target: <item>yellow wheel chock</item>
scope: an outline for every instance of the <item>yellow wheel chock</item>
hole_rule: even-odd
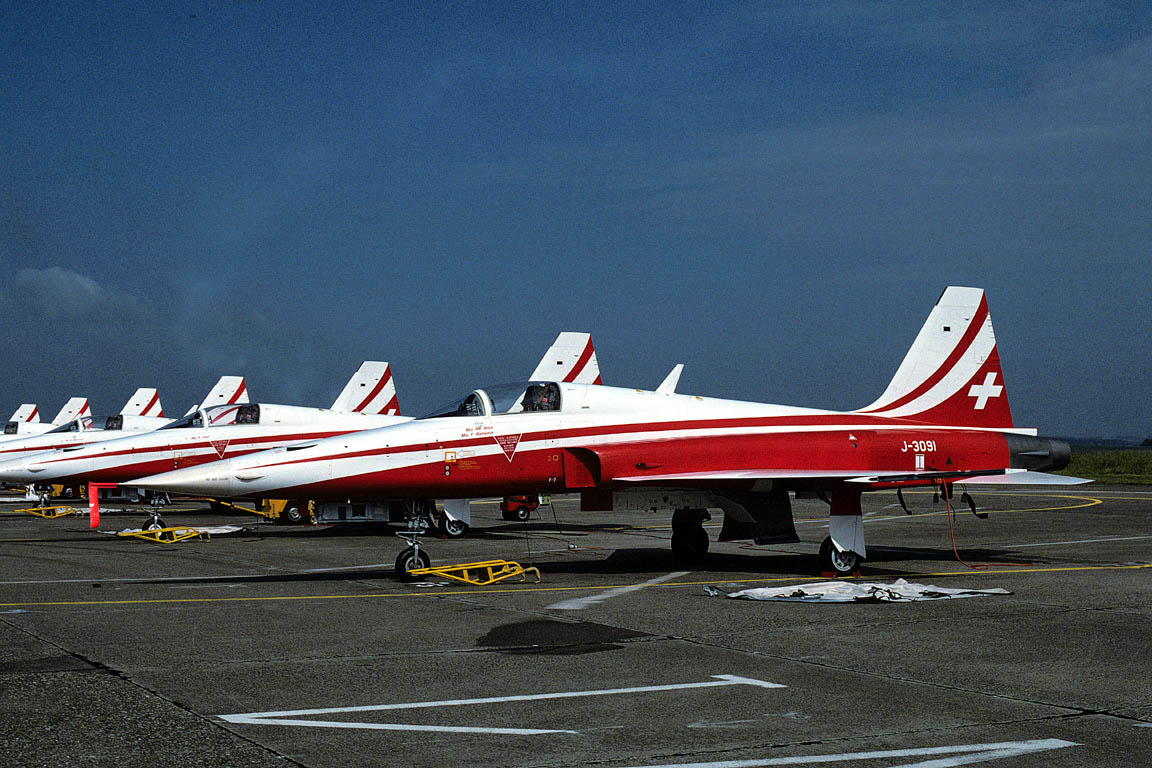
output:
[[[54,506],[52,507],[39,507],[20,509],[15,511],[21,513],[26,513],[46,519],[53,519],[74,514],[79,514],[80,512],[77,508],[69,506]]]
[[[520,576],[522,581],[526,581],[526,573],[533,572],[538,584],[541,580],[540,571],[535,567],[523,568],[519,563],[503,560],[492,560],[479,562],[414,569],[407,572],[410,576],[440,576],[476,586],[489,585],[514,576]]]
[[[184,526],[182,527],[171,527],[147,530],[131,531],[121,531],[117,535],[123,537],[132,537],[162,543],[172,543],[184,541],[195,538],[210,540],[208,532]]]

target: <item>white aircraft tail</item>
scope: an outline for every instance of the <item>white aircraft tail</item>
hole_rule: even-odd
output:
[[[39,416],[38,407],[34,404],[22,404],[13,414],[9,421],[12,422],[35,423],[39,423],[40,419]]]
[[[535,371],[530,375],[530,380],[555,381],[589,384],[602,384],[599,369],[590,334],[579,332],[561,332],[542,358]]]
[[[120,411],[121,415],[157,417],[164,417],[163,410],[159,399],[158,392],[155,388],[139,388]]]
[[[858,412],[950,425],[997,428],[1012,428],[1013,424],[992,325],[983,289],[951,286],[944,291],[883,395],[872,404]]]
[[[348,382],[331,407],[335,411],[374,414],[399,415],[396,388],[387,362],[365,361]]]
[[[202,407],[206,408],[217,405],[234,404],[240,403],[245,405],[249,401],[244,378],[237,376],[222,376],[202,402],[189,409],[185,416],[189,415]]]
[[[53,420],[52,424],[60,426],[81,417],[91,417],[91,411],[88,399],[81,397],[73,397],[64,405]]]

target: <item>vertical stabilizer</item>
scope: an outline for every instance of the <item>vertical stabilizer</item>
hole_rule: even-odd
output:
[[[139,388],[120,411],[121,415],[160,417],[164,416],[162,407],[159,399],[158,392],[155,388]]]
[[[193,406],[185,415],[189,415],[199,408],[206,408],[217,405],[234,404],[245,404],[249,401],[244,378],[237,376],[222,376],[201,403]]]
[[[91,416],[91,409],[87,398],[79,397],[72,397],[60,410],[52,422],[55,426],[60,426],[71,421],[78,418]]]
[[[393,415],[400,415],[395,385],[387,362],[365,361],[348,382],[331,407],[335,411]]]
[[[530,380],[555,381],[589,384],[602,384],[599,369],[590,334],[578,332],[561,332],[541,360],[536,369],[529,378]]]
[[[13,422],[32,423],[39,423],[40,419],[37,405],[33,404],[22,404],[13,414],[9,421]]]
[[[1013,424],[992,325],[983,289],[951,286],[944,291],[889,385],[880,398],[859,412],[948,425],[999,428],[1011,428]]]

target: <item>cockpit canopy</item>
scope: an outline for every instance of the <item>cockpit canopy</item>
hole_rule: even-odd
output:
[[[54,428],[49,431],[53,434],[72,432],[82,432],[92,430],[95,422],[94,418],[90,416],[82,416]]]
[[[260,420],[260,404],[254,404],[238,405],[220,405],[199,409],[184,417],[162,427],[162,429],[201,428],[206,426],[213,427],[231,424],[258,424]]]
[[[476,417],[529,412],[561,411],[561,390],[556,382],[532,382],[527,384],[503,384],[475,390],[465,397],[430,413],[421,418],[434,418],[460,416]]]
[[[19,422],[11,421],[6,423],[4,427],[3,434],[7,435],[11,435],[18,434],[19,426]]]

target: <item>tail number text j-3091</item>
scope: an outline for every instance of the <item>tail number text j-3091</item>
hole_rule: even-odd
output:
[[[937,449],[936,441],[932,440],[916,440],[912,441],[903,441],[903,445],[902,452],[909,452],[924,453],[935,452]]]

